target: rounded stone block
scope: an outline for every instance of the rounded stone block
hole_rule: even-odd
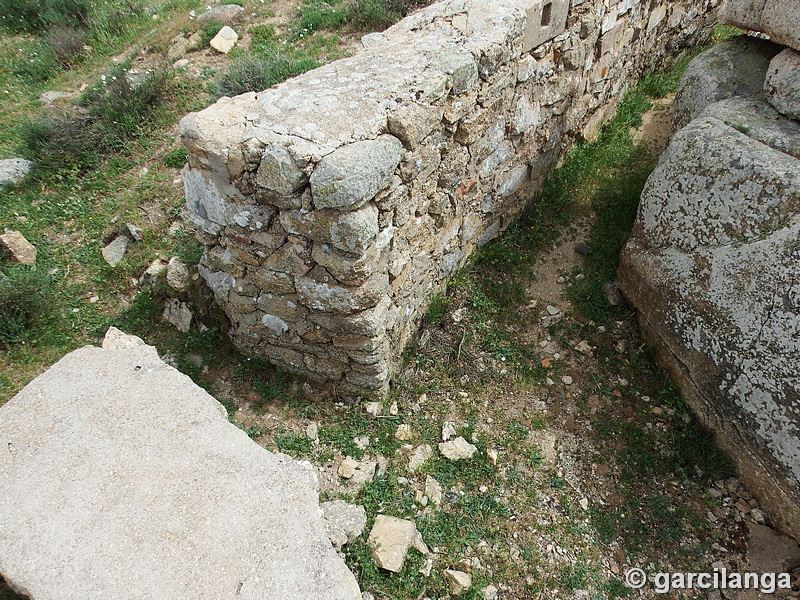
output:
[[[391,184],[394,173],[404,154],[401,142],[393,136],[385,135],[375,140],[356,142],[345,146],[324,157],[319,163],[310,178],[311,191],[315,207],[319,209],[331,208],[341,210],[347,210],[357,208],[374,197],[379,192]]]

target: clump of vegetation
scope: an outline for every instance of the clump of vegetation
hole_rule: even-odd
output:
[[[0,13],[2,13],[2,25],[14,33],[45,33],[52,27],[62,26],[83,27],[88,26],[91,9],[91,3],[85,0],[0,0]]]
[[[166,166],[173,168],[182,168],[188,160],[188,152],[185,148],[181,147],[171,151],[165,155],[162,162]]]
[[[47,275],[40,270],[23,267],[17,267],[0,274],[0,348],[6,349],[30,339],[41,330],[50,314],[52,304],[49,295],[51,286]]]
[[[11,71],[27,84],[35,84],[45,81],[59,72],[77,66],[89,53],[114,47],[132,24],[146,16],[147,10],[133,0],[108,0],[94,3],[83,0],[45,0],[41,2],[29,0],[0,0],[0,27],[12,33],[30,34],[37,37],[27,43],[28,48],[25,56],[12,60]]]
[[[297,32],[300,37],[312,32],[324,29],[336,29],[344,26],[357,31],[374,31],[386,29],[401,19],[413,10],[432,2],[424,0],[303,0],[298,10],[299,20]]]
[[[23,122],[19,128],[19,134],[22,140],[24,156],[36,161],[38,168],[49,170],[67,168],[75,165],[88,166],[94,163],[98,156],[97,140],[91,126],[91,119],[84,117],[77,117],[62,113]]]
[[[276,48],[272,48],[258,53],[246,53],[235,58],[228,72],[224,74],[216,85],[215,91],[218,96],[233,96],[248,92],[264,90],[291,77],[298,75],[316,67],[318,63],[311,58],[289,54]]]
[[[103,154],[124,150],[127,143],[143,134],[154,121],[157,111],[167,98],[172,80],[172,74],[166,70],[158,70],[148,74],[139,82],[134,82],[120,69],[110,75],[102,77],[102,82],[86,93],[81,101],[85,109],[82,113],[70,114],[65,113],[47,116],[24,122],[19,131],[23,146],[23,154],[45,169],[84,168],[93,164]]]

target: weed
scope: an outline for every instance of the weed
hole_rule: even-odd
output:
[[[22,141],[23,155],[36,163],[38,168],[46,169],[64,169],[74,165],[87,166],[93,164],[98,158],[98,142],[96,134],[93,130],[91,120],[87,117],[75,117],[65,114],[58,114],[36,120],[23,121],[17,130]]]
[[[168,167],[181,169],[185,165],[188,160],[188,151],[182,147],[181,148],[177,148],[167,153],[162,160],[163,164]]]
[[[310,58],[301,56],[296,57],[274,48],[264,48],[258,53],[248,53],[238,56],[233,62],[228,72],[224,74],[216,86],[215,91],[218,96],[233,96],[252,91],[262,91],[289,78],[305,72],[318,66],[317,62]]]
[[[544,459],[539,449],[535,447],[532,447],[525,450],[527,461],[527,466],[533,470],[537,470],[542,464]]]
[[[425,314],[424,319],[425,322],[430,325],[441,325],[449,308],[449,302],[444,294],[439,293],[434,295]]]
[[[129,140],[140,136],[148,126],[153,124],[155,112],[166,99],[171,87],[173,74],[168,69],[158,69],[146,75],[142,80],[137,82],[119,71],[104,78],[105,90],[88,104],[89,114],[95,119],[94,126],[101,145],[106,152],[118,150]]]
[[[570,592],[583,588],[586,585],[588,577],[588,566],[585,564],[567,565],[561,567],[555,576],[556,582],[559,586]]]
[[[91,3],[86,0],[0,0],[0,12],[3,26],[15,33],[42,33],[53,26],[66,26],[77,27],[84,26],[88,23],[91,7]]]
[[[68,68],[78,63],[83,56],[86,39],[86,35],[85,31],[65,26],[58,26],[49,30],[45,36],[45,41],[55,55],[62,66]]]
[[[345,17],[346,21],[359,31],[375,31],[385,29],[397,22],[408,12],[410,4],[408,0],[352,0],[346,10]]]
[[[341,0],[303,0],[298,9],[299,22],[297,28],[298,33],[301,37],[306,34],[323,29],[333,29],[338,27],[344,23],[346,19],[344,11],[338,6]]]
[[[23,122],[19,130],[23,146],[23,154],[44,169],[86,168],[97,161],[100,154],[123,150],[129,141],[140,136],[146,131],[146,127],[154,122],[155,111],[165,100],[170,87],[172,75],[166,71],[155,71],[135,85],[120,71],[108,76],[103,76],[102,83],[84,94],[82,101],[86,108],[86,114],[71,115],[63,113]]]
[[[11,60],[8,68],[20,82],[26,85],[35,85],[47,80],[62,70],[62,66],[57,55],[50,46],[43,40],[35,39],[27,45],[25,56]]]
[[[363,436],[369,432],[370,424],[368,416],[365,413],[357,412],[349,416],[347,420],[333,426],[328,427],[324,427],[319,430],[319,439],[324,442],[330,444],[344,454],[352,457],[359,461],[365,454],[364,450],[355,443],[354,439]]]
[[[199,46],[202,48],[206,48],[214,37],[219,33],[223,26],[222,23],[215,21],[210,21],[203,26],[200,30],[200,37]]]
[[[6,269],[4,274],[0,275],[0,346],[7,349],[16,344],[23,343],[30,340],[41,330],[52,310],[52,286],[49,277],[40,269],[30,269],[26,267],[18,267],[11,269]]]
[[[296,458],[301,458],[306,457],[311,453],[312,441],[304,435],[297,435],[285,433],[281,433],[275,436],[275,444],[280,452],[288,454]]]

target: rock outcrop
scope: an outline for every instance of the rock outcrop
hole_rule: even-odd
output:
[[[279,366],[351,392],[382,395],[430,300],[471,253],[501,232],[537,193],[550,168],[577,137],[592,137],[613,114],[624,91],[649,68],[667,65],[684,48],[707,39],[717,1],[609,0],[604,3],[562,0],[444,0],[415,13],[383,33],[366,35],[362,52],[304,74],[265,91],[225,99],[182,120],[180,133],[189,153],[189,168],[184,174],[188,213],[201,229],[199,238],[206,248],[200,271],[232,321],[231,337],[247,353],[265,356]]]
[[[794,0],[725,0],[719,12],[719,19],[721,23],[731,25],[745,30],[762,32],[767,35],[776,43],[800,50],[800,4]]]
[[[21,183],[33,168],[33,163],[21,158],[8,159],[0,160],[0,187],[11,184],[16,184]]]
[[[0,573],[13,588],[34,600],[137,599],[248,599],[360,600],[357,582],[330,544],[318,500],[316,476],[311,467],[263,449],[227,420],[226,409],[188,378],[161,361],[153,347],[111,328],[101,348],[86,346],[67,355],[0,409],[0,565]]]
[[[690,404],[738,465],[739,475],[780,529],[800,540],[800,123],[789,118],[800,110],[800,96],[775,92],[791,79],[786,55],[795,51],[769,46],[770,63],[764,68],[766,42],[737,39],[725,46],[744,52],[743,63],[759,65],[760,87],[749,81],[750,97],[742,97],[738,84],[726,86],[724,79],[741,75],[726,69],[718,48],[698,57],[681,84],[677,117],[697,116],[677,133],[646,184],[632,235],[622,254],[620,277],[624,294],[637,307],[644,334]],[[732,97],[720,101],[720,90],[727,90]]]

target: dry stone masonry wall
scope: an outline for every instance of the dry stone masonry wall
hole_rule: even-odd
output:
[[[187,205],[205,249],[200,271],[232,321],[231,336],[238,347],[290,370],[361,393],[383,394],[399,357],[432,296],[473,251],[501,232],[536,194],[549,169],[575,138],[592,137],[613,113],[624,91],[650,67],[661,67],[709,35],[717,0],[571,0],[447,0],[423,9],[384,32],[365,36],[363,51],[261,92],[224,99],[181,122],[181,134],[191,158],[184,176]]]

